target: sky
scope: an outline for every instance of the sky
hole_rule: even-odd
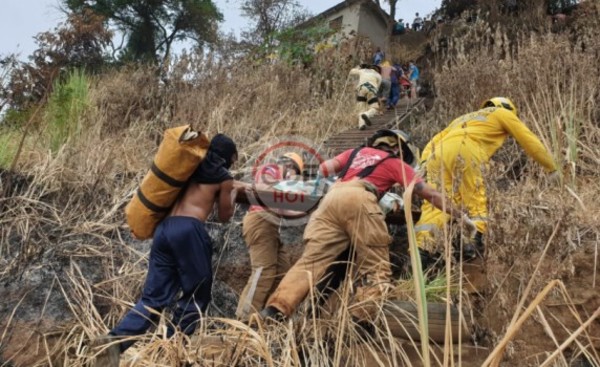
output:
[[[61,22],[65,20],[65,16],[59,9],[59,0],[0,0],[0,57],[14,53],[19,54],[20,60],[26,60],[27,56],[31,55],[36,48],[34,37],[38,33],[52,30]],[[241,16],[239,9],[241,0],[213,0],[224,16],[224,21],[221,25],[221,30],[228,33],[233,32],[238,36],[240,30],[248,27],[246,19]],[[415,12],[419,12],[422,16],[428,14],[440,5],[441,0],[398,0],[396,12],[396,18],[402,18],[410,23],[414,17]],[[341,2],[343,0],[299,0],[299,3],[315,15]],[[387,10],[387,2],[384,6]]]

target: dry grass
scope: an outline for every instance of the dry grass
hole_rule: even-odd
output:
[[[233,68],[223,66],[210,55],[197,55],[172,65],[175,77],[168,85],[158,81],[153,70],[133,68],[94,79],[90,92],[91,104],[82,117],[80,135],[52,155],[44,144],[44,129],[30,131],[16,173],[1,172],[0,225],[0,279],[11,287],[3,304],[5,319],[0,325],[0,363],[19,360],[21,365],[82,366],[99,351],[90,349],[89,340],[108,331],[135,301],[147,268],[144,245],[130,239],[123,227],[122,208],[146,170],[164,128],[189,123],[211,135],[222,131],[234,137],[243,153],[242,166],[249,165],[264,144],[285,135],[300,135],[320,145],[327,137],[354,126],[352,84],[346,80],[345,60],[324,56],[319,73],[334,80],[332,99],[323,99],[319,81],[307,70],[279,65],[238,64]],[[452,118],[471,109],[488,96],[505,95],[516,101],[524,121],[536,132],[561,164],[564,181],[559,187],[548,187],[537,165],[521,160],[521,149],[510,143],[497,155],[489,180],[491,215],[487,254],[488,289],[478,296],[461,292],[462,283],[449,282],[445,300],[468,310],[460,318],[474,325],[475,341],[489,348],[470,353],[446,343],[430,345],[431,365],[480,365],[497,345],[497,357],[509,364],[566,366],[579,355],[600,365],[597,317],[599,305],[597,271],[600,212],[598,174],[600,140],[597,55],[600,50],[600,28],[595,17],[570,34],[516,35],[478,23],[460,30],[462,36],[449,39],[451,55],[436,49],[434,56],[444,61],[434,75],[436,101],[421,123],[410,127],[420,146]],[[353,323],[347,309],[352,288],[348,284],[340,290],[339,305],[327,318],[317,319],[302,310],[289,322],[251,327],[230,319],[206,317],[193,338],[177,335],[171,340],[164,340],[162,323],[123,356],[137,366],[176,365],[186,362],[202,366],[332,366],[412,365],[423,359],[419,343],[398,339],[384,318],[378,318],[376,331],[367,334]],[[33,291],[14,289],[23,280],[54,290],[36,298]],[[69,317],[57,319],[57,307]],[[546,287],[545,298],[533,299]],[[22,316],[34,309],[34,319]],[[452,272],[447,279],[462,279]]]

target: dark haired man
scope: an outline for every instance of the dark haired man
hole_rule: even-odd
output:
[[[119,355],[135,342],[135,337],[144,334],[152,325],[156,325],[163,309],[174,304],[177,293],[182,292],[174,307],[172,321],[168,323],[167,336],[172,336],[176,328],[189,336],[193,333],[200,318],[200,313],[205,311],[211,299],[212,273],[212,242],[205,228],[205,222],[216,206],[219,221],[226,222],[233,216],[235,194],[232,177],[228,169],[237,159],[237,149],[235,143],[226,135],[218,134],[211,141],[206,157],[192,175],[181,197],[174,205],[169,214],[156,228],[150,253],[147,276],[140,300],[110,332],[110,337],[101,338],[102,343],[108,343],[112,338],[122,340],[105,348],[95,361],[95,366],[110,367],[119,365]]]

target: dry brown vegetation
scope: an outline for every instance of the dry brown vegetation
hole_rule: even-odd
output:
[[[281,65],[237,64],[234,68],[222,66],[211,54],[173,61],[173,78],[168,85],[157,81],[153,70],[134,68],[91,79],[89,104],[79,122],[80,128],[58,152],[49,151],[43,113],[26,135],[16,172],[0,171],[0,277],[5,297],[0,302],[0,364],[26,366],[56,365],[81,366],[94,357],[87,341],[108,331],[137,298],[145,275],[148,244],[132,240],[123,226],[123,208],[148,166],[164,128],[189,123],[211,135],[223,131],[234,138],[243,154],[240,172],[249,165],[264,144],[281,135],[300,135],[320,145],[327,137],[354,126],[352,83],[348,83],[345,59],[331,55],[322,61],[320,73],[333,77],[335,86],[332,99],[324,99],[312,71]],[[600,207],[598,173],[600,135],[599,68],[600,40],[599,7],[590,6],[591,16],[579,19],[568,32],[512,35],[500,27],[492,29],[484,21],[464,26],[459,37],[450,37],[448,49],[432,49],[439,68],[431,71],[435,93],[434,105],[407,128],[421,146],[451,119],[476,107],[486,96],[505,95],[517,102],[522,118],[543,141],[561,164],[563,181],[560,186],[548,186],[539,166],[525,159],[516,143],[508,143],[496,158],[488,181],[492,216],[486,262],[487,286],[479,295],[453,291],[464,308],[470,334],[460,349],[448,343],[431,344],[432,365],[449,365],[560,366],[600,364],[600,279],[598,275]],[[145,366],[164,365],[233,366],[269,365],[382,366],[420,365],[417,343],[395,338],[385,323],[371,336],[360,332],[351,321],[345,303],[348,298],[346,286],[341,305],[324,321],[308,317],[302,310],[291,322],[254,327],[223,317],[207,317],[190,341],[178,334],[173,340],[162,339],[162,324],[123,356],[128,365]],[[219,256],[245,256],[243,245],[232,240],[239,231],[239,214],[233,224],[214,229]],[[246,279],[227,285],[239,293]],[[223,269],[217,271],[217,279],[234,279]],[[497,352],[500,359],[485,361]],[[535,297],[546,288],[545,297]],[[232,317],[217,311],[212,314]]]

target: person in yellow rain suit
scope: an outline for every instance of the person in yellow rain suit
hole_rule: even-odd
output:
[[[358,75],[359,78],[356,89],[356,108],[358,111],[358,121],[359,129],[362,130],[371,125],[371,118],[377,114],[379,105],[378,92],[382,81],[380,66],[363,64],[358,67],[351,69],[350,75]]]
[[[528,155],[537,161],[555,180],[558,175],[557,167],[552,157],[541,142],[518,117],[517,107],[507,98],[495,97],[484,102],[479,110],[459,117],[452,121],[448,127],[433,137],[422,152],[421,161],[426,170],[426,181],[435,188],[443,186],[446,193],[453,203],[466,209],[469,217],[475,222],[477,229],[469,246],[471,250],[470,256],[476,256],[478,251],[483,253],[483,238],[487,225],[487,200],[483,172],[493,154],[501,147],[508,136],[512,136]],[[448,215],[425,201],[422,206],[420,218],[415,228],[418,246],[431,251],[434,242],[435,233],[440,230],[449,219]]]

